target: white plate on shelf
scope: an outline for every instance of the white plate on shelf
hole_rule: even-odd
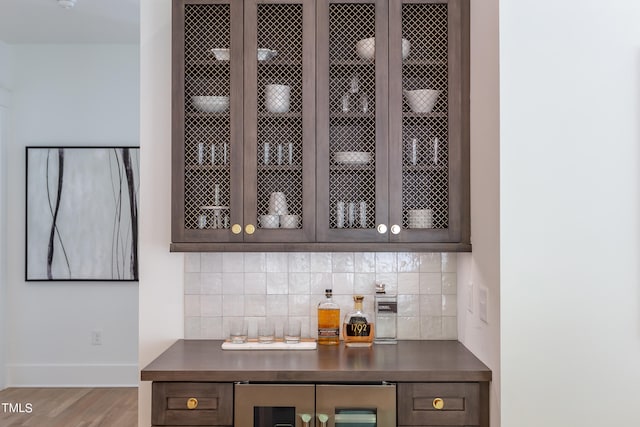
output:
[[[371,152],[364,152],[349,151],[345,152],[334,152],[334,162],[342,164],[367,164],[371,162],[372,156]]]
[[[213,48],[210,50],[218,61],[229,61],[230,59],[230,50],[227,48]]]
[[[227,206],[201,206],[201,209],[206,210],[225,210],[230,208]]]
[[[278,53],[276,50],[263,48],[259,48],[258,50],[257,48],[257,57],[258,61],[265,61],[274,58]]]

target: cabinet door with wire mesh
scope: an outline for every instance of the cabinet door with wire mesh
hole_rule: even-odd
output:
[[[229,0],[211,0],[207,2],[183,0],[174,2],[173,17],[174,34],[173,45],[173,188],[172,241],[179,242],[241,241],[243,235],[231,233],[232,225],[242,223],[242,191],[243,103],[242,36],[243,14],[242,3]]]
[[[319,241],[336,242],[372,242],[389,241],[386,229],[388,221],[387,184],[387,39],[387,2],[366,0],[346,1],[318,0],[318,49],[317,172],[318,180],[317,213],[318,217],[317,236]]]
[[[244,192],[245,242],[308,242],[314,240],[315,226],[315,172],[314,168],[315,148],[315,2],[311,0],[246,0],[245,5],[245,31],[244,35],[245,57],[245,188]]]
[[[390,147],[389,151],[391,240],[409,242],[460,242],[468,238],[469,198],[468,166],[468,106],[468,65],[467,61],[468,33],[464,33],[464,21],[468,19],[468,2],[463,0],[390,0],[389,35],[390,80],[389,85]]]

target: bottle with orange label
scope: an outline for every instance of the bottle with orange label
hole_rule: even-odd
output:
[[[340,323],[340,308],[332,299],[332,289],[326,289],[325,292],[326,299],[322,301],[318,304],[318,336],[317,343],[323,345],[337,345],[341,342],[339,341]]]
[[[363,304],[364,296],[360,295],[353,296],[354,302],[354,310],[345,316],[343,326],[343,339],[347,347],[371,347],[374,340],[374,325],[373,316],[363,311]]]

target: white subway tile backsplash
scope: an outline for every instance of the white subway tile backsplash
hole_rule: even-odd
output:
[[[369,252],[364,252],[360,253],[354,253],[354,269],[356,273],[374,273],[376,270],[376,258],[375,253]]]
[[[390,273],[398,271],[397,264],[397,253],[389,253],[381,252],[376,254],[376,273]]]
[[[289,317],[301,320],[303,336],[316,338],[317,334],[317,303],[324,299],[324,290],[332,287],[335,301],[341,308],[341,317],[353,308],[353,294],[365,295],[365,310],[374,313],[375,282],[385,283],[387,294],[398,294],[398,339],[457,339],[457,257],[455,253],[324,253],[191,253],[185,254],[184,289],[185,339],[223,339],[228,337],[230,319],[245,319],[255,338],[258,321],[277,320],[282,327]]]
[[[442,273],[455,273],[457,270],[457,253],[441,253],[442,263]]]
[[[334,253],[332,256],[332,273],[354,273],[354,253]]]
[[[398,316],[402,316],[407,317],[407,316],[418,317],[420,314],[420,295],[398,295],[397,307],[398,311]]]
[[[192,295],[197,295],[201,294],[202,289],[201,288],[201,274],[198,270],[198,272],[185,272],[184,277],[184,291],[185,295],[191,294]]]
[[[266,253],[244,253],[244,272],[257,273],[262,273],[266,272]]]
[[[442,339],[442,316],[424,316],[424,315],[420,317],[420,339]]]
[[[244,294],[244,273],[238,272],[223,272],[222,275],[222,294]]]
[[[200,273],[201,286],[201,290],[202,294],[222,294],[222,282],[223,273],[206,273],[202,272],[204,273]]]
[[[184,304],[185,316],[190,317],[196,317],[201,316],[201,307],[200,303],[201,297],[200,295],[185,295],[184,300]]]
[[[310,258],[309,253],[302,253],[294,252],[288,254],[288,272],[293,272],[310,273]]]
[[[420,317],[416,316],[399,316],[397,320],[397,330],[398,328],[397,338],[403,340],[416,340],[421,339],[421,332]]]
[[[354,295],[354,273],[341,273],[334,273],[332,276],[332,289],[334,295]]]
[[[420,294],[429,294],[433,295],[442,293],[442,277],[441,273],[421,273],[419,281]]]
[[[310,295],[289,295],[288,308],[288,316],[304,316],[308,315],[310,308]]]
[[[288,272],[288,253],[278,253],[275,252],[271,253],[266,253],[266,271],[274,273],[281,273]]]
[[[442,316],[457,316],[457,299],[456,295],[441,295],[442,305],[442,313],[441,311]]]
[[[327,273],[332,273],[332,253],[310,253],[310,272]]]
[[[311,273],[289,273],[289,294],[305,295],[308,296],[310,292],[310,281]]]
[[[420,271],[420,266],[421,262],[420,253],[398,253],[397,256],[398,272],[411,273],[416,273]]]
[[[200,295],[201,316],[207,317],[218,316],[222,316],[222,295]]]
[[[244,311],[246,316],[266,316],[266,294],[260,295],[253,294],[251,295],[245,295],[244,297],[245,307]]]
[[[375,291],[376,275],[373,272],[369,273],[354,273],[354,294],[359,294],[366,295],[373,294]]]
[[[266,295],[266,287],[267,273],[244,273],[244,294],[257,294]]]
[[[442,316],[442,295],[420,295],[420,312],[422,316],[430,316],[428,317],[438,316],[438,317]]]
[[[420,272],[436,272],[441,273],[441,253],[421,253],[420,256]]]
[[[201,317],[201,339],[221,339],[225,337],[222,334],[222,316],[218,316],[214,317]]]
[[[289,295],[266,295],[266,316],[270,317],[277,316],[289,316],[288,308],[289,309]]]
[[[222,271],[226,273],[240,272],[244,272],[245,265],[244,258],[244,253],[231,252],[229,253],[222,253]]]
[[[223,316],[245,316],[245,295],[238,295],[230,294],[228,295],[222,295],[222,312]]]
[[[222,265],[223,253],[200,253],[201,261],[201,272],[222,272]]]
[[[456,273],[442,273],[442,295],[457,295],[457,277]]]
[[[398,295],[413,294],[420,294],[420,273],[398,273]]]
[[[184,264],[185,273],[190,273],[195,272],[199,273],[201,270],[201,258],[200,253],[185,253]]]
[[[289,285],[288,280],[288,273],[284,272],[269,272],[266,276],[267,279],[266,284],[267,294],[288,294]]]

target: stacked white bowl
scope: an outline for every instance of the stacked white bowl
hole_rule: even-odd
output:
[[[430,209],[416,209],[408,211],[408,216],[409,228],[433,228],[433,211]]]
[[[192,96],[192,103],[195,108],[200,111],[205,112],[223,112],[229,109],[229,96]]]

